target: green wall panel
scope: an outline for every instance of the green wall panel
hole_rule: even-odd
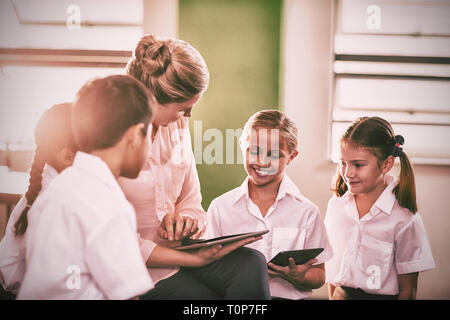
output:
[[[189,42],[201,52],[207,63],[210,71],[210,86],[199,103],[194,109],[190,124],[192,139],[202,143],[203,150],[214,141],[205,141],[203,135],[194,135],[194,121],[202,121],[202,134],[211,127],[221,131],[223,136],[223,164],[205,164],[203,156],[197,155],[197,167],[202,188],[203,204],[206,211],[212,199],[241,184],[246,175],[242,164],[225,164],[225,130],[242,128],[249,116],[259,110],[269,108],[278,108],[279,84],[280,32],[281,0],[179,0],[179,38]],[[235,142],[236,152],[239,152],[237,138]]]

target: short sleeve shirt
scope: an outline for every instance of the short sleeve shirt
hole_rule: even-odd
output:
[[[99,158],[89,154],[78,152],[72,166],[61,173],[39,197],[30,210],[29,227],[25,235],[26,247],[26,271],[17,299],[128,299],[144,293],[154,287],[146,268],[139,247],[134,209],[126,199],[107,165]]]
[[[349,191],[341,197],[332,197],[329,202],[325,219],[325,224],[330,241],[334,251],[334,257],[326,263],[326,281],[334,285],[343,285],[361,289],[368,293],[390,295],[397,295],[399,292],[398,288],[397,275],[433,269],[435,265],[423,222],[419,213],[414,214],[407,209],[399,206],[393,191],[397,183],[391,176],[388,185],[366,215],[359,219],[354,196]]]
[[[263,230],[268,229],[269,233],[265,234],[262,239],[248,245],[248,246],[263,253],[268,261],[281,251],[317,248],[324,248],[323,252],[316,258],[318,260],[316,264],[320,264],[331,258],[333,254],[320,213],[316,205],[302,195],[291,179],[285,174],[281,183],[276,200],[264,217],[255,203],[250,199],[248,191],[248,177],[240,187],[232,190],[213,200],[207,213],[208,217],[205,238]],[[277,277],[269,280],[271,296],[289,299],[302,299],[308,297],[312,291],[299,291],[288,281]]]

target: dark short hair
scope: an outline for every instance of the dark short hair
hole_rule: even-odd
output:
[[[86,152],[104,149],[114,146],[121,138],[126,131],[132,126],[144,122],[146,131],[152,117],[151,98],[146,87],[133,77],[125,75],[113,75],[103,78],[95,79],[88,82],[79,90],[72,111],[72,127],[75,140],[80,150]]]

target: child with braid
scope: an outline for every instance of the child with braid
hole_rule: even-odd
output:
[[[26,193],[20,200],[14,209],[10,216],[5,235],[0,243],[0,282],[3,289],[10,292],[3,295],[12,298],[17,293],[22,281],[25,270],[25,246],[24,235],[27,229],[28,223],[27,215],[30,208],[41,191],[45,189],[53,179],[63,170],[72,164],[77,149],[70,127],[71,120],[70,115],[71,103],[65,103],[56,105],[44,112],[38,122],[34,132],[36,148],[33,162],[30,173],[30,180],[28,189]]]

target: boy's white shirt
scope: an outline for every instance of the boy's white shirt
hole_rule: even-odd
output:
[[[329,200],[325,221],[326,228],[334,251],[334,257],[326,263],[326,276],[327,282],[336,285],[343,285],[355,288],[360,288],[368,293],[390,295],[395,295],[399,294],[397,279],[397,275],[422,271],[435,268],[435,264],[422,220],[419,213],[413,214],[408,209],[400,207],[392,191],[398,183],[389,175],[388,185],[365,216],[359,220],[354,195],[348,192],[339,198],[335,196]]]
[[[159,127],[153,141],[151,141],[151,135],[147,135],[151,142],[148,161],[136,179],[119,178],[118,181],[126,197],[135,208],[142,256],[147,260],[150,256],[156,244],[166,247],[173,245],[172,241],[162,240],[158,234],[158,230],[165,215],[169,213],[179,213],[183,216],[189,216],[197,220],[199,230],[203,231],[206,220],[206,215],[201,204],[202,199],[200,189],[200,184],[196,168],[194,155],[192,151],[191,138],[189,130],[188,118],[182,117],[181,119],[166,126]],[[147,269],[155,283],[170,277],[179,271],[179,267],[151,267]]]
[[[4,236],[0,242],[0,283],[4,289],[13,293],[17,294],[25,272],[25,243],[24,236],[15,236],[15,223],[27,205],[27,200],[24,195],[16,205],[10,215]],[[41,192],[46,190],[51,181],[59,174],[51,165],[45,165],[42,175],[42,185]]]
[[[285,174],[281,183],[276,200],[264,218],[255,203],[250,199],[248,191],[248,176],[242,185],[224,194],[213,200],[207,213],[208,217],[206,231],[204,238],[209,238],[227,235],[268,229],[270,233],[264,234],[262,239],[247,246],[262,252],[268,261],[281,251],[314,248],[324,248],[323,252],[317,257],[318,261],[316,264],[320,264],[331,258],[333,254],[318,207],[300,193],[296,186],[289,177]],[[299,291],[288,281],[277,277],[269,280],[271,296],[289,299],[302,299],[308,297],[312,291]]]
[[[17,299],[128,299],[147,292],[154,286],[141,255],[136,230],[136,219],[133,207],[127,200],[107,165],[98,157],[81,152],[77,152],[73,165],[62,172],[38,198],[30,210],[29,225],[25,235],[27,268]]]

